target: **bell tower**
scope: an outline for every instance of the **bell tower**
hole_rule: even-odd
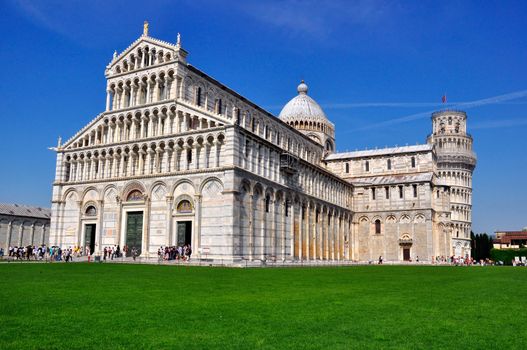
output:
[[[439,177],[446,185],[450,186],[452,233],[452,255],[465,257],[470,255],[470,236],[472,220],[472,175],[475,168],[477,159],[473,149],[473,137],[467,133],[467,115],[465,111],[445,110],[432,113],[433,132],[428,136],[427,143],[435,145],[437,157],[437,172]]]

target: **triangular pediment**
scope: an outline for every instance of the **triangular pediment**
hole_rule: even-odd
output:
[[[107,70],[110,70],[114,67],[120,64],[129,57],[129,53],[130,54],[140,47],[148,46],[150,50],[154,49],[158,51],[170,52],[173,57],[177,50],[181,48],[174,44],[147,36],[141,36],[131,44],[122,52],[114,57],[111,62],[106,66]]]
[[[69,139],[61,145],[61,149],[67,150],[74,149],[73,145],[80,140],[90,134],[95,132],[95,128],[99,121],[104,118],[106,112],[102,112],[94,118],[86,125],[82,128],[74,135]]]

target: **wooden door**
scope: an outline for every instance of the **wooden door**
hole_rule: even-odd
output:
[[[410,261],[410,248],[403,248],[403,260],[406,261]]]

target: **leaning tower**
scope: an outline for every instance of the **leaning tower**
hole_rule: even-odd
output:
[[[471,212],[472,206],[472,174],[476,165],[476,156],[472,149],[473,141],[472,136],[467,133],[467,116],[465,111],[444,110],[432,113],[433,132],[428,138],[427,143],[435,145],[437,157],[437,174],[444,184],[450,186],[451,192],[450,198],[452,230],[452,247],[451,254],[457,256],[470,256],[470,236],[472,220]]]

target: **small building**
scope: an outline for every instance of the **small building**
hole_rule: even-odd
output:
[[[493,247],[497,249],[517,249],[523,246],[527,246],[527,226],[521,231],[496,231],[495,234],[496,238],[493,241]]]
[[[49,208],[34,207],[16,204],[4,204],[0,203],[0,247],[6,251],[11,246],[20,246],[49,244],[49,234],[51,211]]]

